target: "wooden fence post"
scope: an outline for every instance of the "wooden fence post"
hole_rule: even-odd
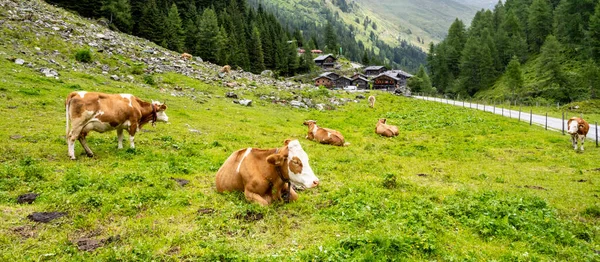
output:
[[[547,131],[548,125],[548,114],[546,111],[545,120],[545,128]]]

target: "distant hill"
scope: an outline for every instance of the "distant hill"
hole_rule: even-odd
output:
[[[479,8],[490,9],[490,10],[494,8],[494,7],[498,2],[498,0],[454,0],[456,1],[463,4],[477,7]]]

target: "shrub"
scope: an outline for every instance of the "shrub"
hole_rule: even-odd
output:
[[[383,181],[383,185],[385,188],[392,189],[397,187],[397,183],[395,174],[387,173],[384,178]]]
[[[92,54],[90,50],[88,49],[80,49],[82,50],[78,50],[75,55],[75,59],[80,62],[89,63],[92,61]]]
[[[145,83],[149,85],[155,85],[156,83],[152,75],[148,74],[147,74],[143,76],[144,83]]]
[[[142,75],[144,73],[144,69],[143,65],[134,65],[131,69],[131,73],[135,75]]]

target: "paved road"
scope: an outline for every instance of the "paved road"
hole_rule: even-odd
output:
[[[563,130],[563,120],[556,118],[548,117],[546,121],[546,116],[541,115],[531,114],[528,112],[521,112],[513,110],[499,108],[489,105],[485,105],[447,99],[419,96],[412,96],[413,98],[422,100],[439,102],[467,108],[472,108],[512,118],[519,119],[522,121],[527,122],[531,121],[534,124],[544,127],[547,125],[548,129],[554,130],[560,132]],[[595,126],[590,125],[590,129],[587,135],[587,138],[595,141],[597,131]],[[564,122],[564,129],[566,134],[567,124],[567,119]]]

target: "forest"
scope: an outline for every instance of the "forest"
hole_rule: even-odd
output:
[[[104,19],[111,28],[150,40],[173,51],[189,53],[210,62],[222,65],[228,64],[257,74],[266,69],[274,70],[277,75],[286,76],[310,72],[313,65],[313,57],[310,51],[301,56],[297,56],[297,48],[318,49],[337,55],[343,50],[342,54],[350,60],[372,64],[385,64],[391,67],[400,67],[406,70],[414,70],[425,61],[426,55],[423,51],[405,42],[396,47],[391,47],[377,40],[377,51],[355,40],[351,30],[342,22],[336,22],[336,14],[327,9],[322,9],[324,21],[315,21],[297,20],[292,16],[286,15],[276,16],[272,6],[268,8],[260,4],[243,0],[212,1],[208,0],[91,0],[87,1],[65,0],[46,0],[48,2],[76,12],[83,16]],[[344,1],[335,1],[344,8],[352,8]]]
[[[600,0],[506,0],[504,4],[500,2],[491,10],[482,10],[477,13],[468,29],[458,18],[449,28],[447,37],[438,44],[431,44],[427,59],[432,87],[424,86],[418,91],[465,97],[479,97],[492,96],[496,99],[504,99],[514,101],[528,101],[569,102],[598,98],[600,72],[598,65],[600,58]]]

